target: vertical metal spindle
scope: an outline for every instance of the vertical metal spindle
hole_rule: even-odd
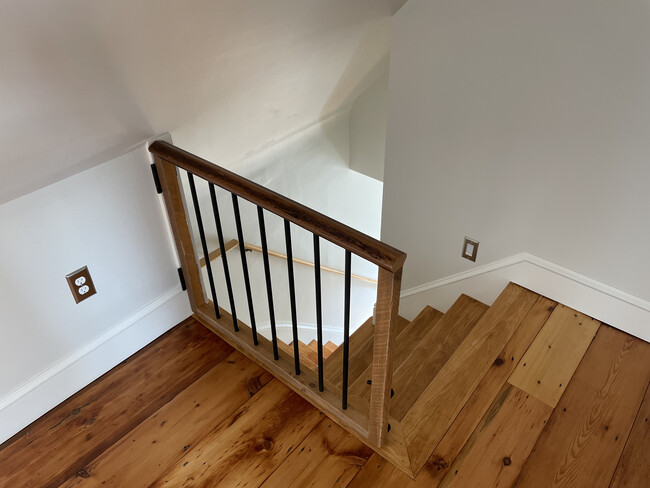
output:
[[[273,299],[272,286],[268,250],[264,217],[263,208],[260,206],[257,207],[261,240],[266,283],[267,295],[269,309],[269,313],[272,337],[274,359],[278,361],[279,357],[277,339],[277,335],[275,319]]]
[[[343,360],[342,402],[342,409],[347,409],[348,387],[349,347],[350,317],[350,298],[351,276],[351,252],[346,250],[345,259],[345,284],[344,313],[344,337]]]
[[[239,331],[238,323],[231,280],[224,239],[216,195],[215,186],[210,182],[209,188],[213,211],[217,233],[220,249],[222,262],[229,299],[231,314],[233,321],[233,325],[235,332]]]
[[[245,244],[242,228],[239,206],[237,196],[233,192],[232,197],[233,207],[236,224],[241,259],[247,297],[253,340],[255,346],[259,344],[256,326],[251,288],[248,268],[247,263]]]
[[[317,323],[318,359],[318,369],[319,391],[324,392],[323,356],[323,345],[322,322],[321,282],[320,256],[319,237],[315,233],[313,236],[314,258],[315,282],[316,319]]]
[[[285,219],[284,222],[286,249],[288,273],[292,324],[295,371],[296,375],[300,375],[300,367],[297,320],[295,287],[294,280],[293,259],[291,239],[291,232],[289,220]]]
[[[193,173],[187,172],[190,189],[198,227],[205,264],[208,276],[208,278],[215,314],[217,318],[221,317],[217,300],[213,276],[211,263],[208,250],[199,202],[198,198]]]

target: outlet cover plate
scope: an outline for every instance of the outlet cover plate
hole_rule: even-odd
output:
[[[77,304],[95,294],[96,294],[96,290],[88,269],[87,266],[85,266],[67,275],[66,276],[66,280]]]
[[[468,237],[465,237],[462,254],[462,258],[463,257],[471,261],[475,262],[477,257],[479,242],[475,240]]]

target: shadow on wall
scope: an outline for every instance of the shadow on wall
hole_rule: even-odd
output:
[[[60,8],[43,4],[37,9],[16,12],[16,18],[4,27],[3,37],[17,49],[10,56],[14,60],[3,79],[3,91],[13,99],[13,103],[3,104],[0,113],[0,124],[4,128],[0,138],[4,151],[0,169],[7,165],[13,177],[0,180],[0,204],[119,156],[155,134],[151,124],[141,109],[116,60],[112,58],[95,30],[89,27],[60,29],[63,13]],[[56,114],[57,123],[53,123],[43,114]],[[47,17],[51,20],[44,29],[42,20]],[[21,171],[10,170],[21,167]]]
[[[341,76],[324,105],[320,115],[321,120],[325,120],[334,113],[347,112],[349,117],[349,110],[356,99],[384,73],[388,70],[390,42],[390,19],[388,19],[366,34],[351,57]],[[333,147],[337,148],[342,159],[350,165],[350,156],[349,145],[345,148],[337,145],[337,134],[332,132],[332,127],[321,123],[324,132],[332,143]]]

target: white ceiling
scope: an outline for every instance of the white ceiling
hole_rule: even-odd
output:
[[[170,131],[181,140],[190,133],[212,140],[221,164],[227,164],[325,116],[352,101],[386,64],[389,40],[390,16],[407,0],[56,0],[0,0],[0,204],[115,157],[151,136]]]

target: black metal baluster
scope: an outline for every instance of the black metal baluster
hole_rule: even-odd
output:
[[[350,310],[350,298],[351,276],[351,252],[346,250],[345,259],[345,286],[344,313],[344,337],[343,360],[343,371],[342,394],[342,409],[347,409],[348,385],[349,349]]]
[[[257,208],[261,240],[266,283],[267,295],[269,309],[269,313],[272,337],[274,359],[278,361],[279,357],[277,339],[277,335],[275,319],[273,299],[272,286],[268,250],[264,217],[263,208],[259,206]]]
[[[232,194],[233,207],[236,224],[240,253],[242,264],[249,311],[254,346],[259,344],[255,319],[252,294],[246,256],[245,242],[244,240],[241,222],[240,213],[237,195]]]
[[[187,172],[191,195],[196,216],[200,239],[206,268],[208,276],[209,284],[216,317],[220,318],[221,315],[219,310],[213,276],[211,263],[209,255],[201,213],[200,207],[196,190],[193,173]]]
[[[231,280],[224,239],[220,218],[220,214],[217,201],[215,187],[211,182],[209,188],[215,222],[220,249],[226,284],[229,297],[230,308],[233,321],[233,325],[235,332],[239,331],[238,323]]]
[[[321,284],[321,278],[319,237],[315,234],[313,236],[314,258],[315,282],[316,315],[317,325],[318,357],[318,369],[319,391],[324,392],[323,356],[323,345],[322,322]]]
[[[290,223],[286,218],[284,221],[286,248],[288,273],[292,324],[295,371],[296,375],[300,375],[299,345],[298,342],[298,330],[297,321],[296,302],[294,278],[293,261]]]

